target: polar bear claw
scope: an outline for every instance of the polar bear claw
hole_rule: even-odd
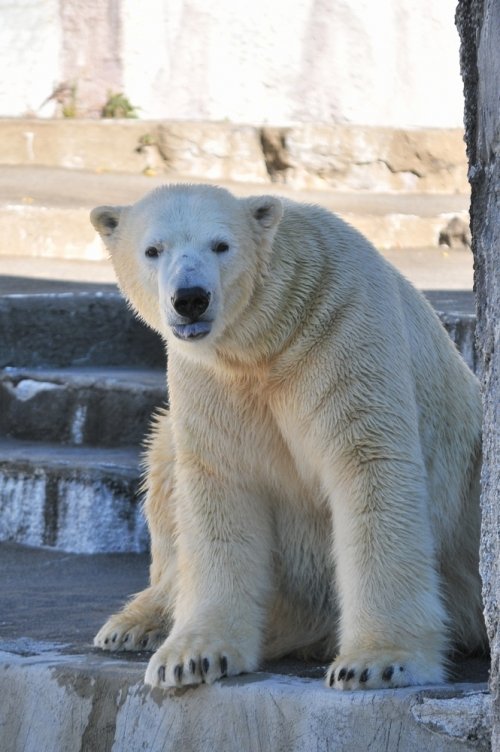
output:
[[[439,655],[423,657],[395,648],[394,650],[358,651],[337,657],[328,669],[325,680],[326,686],[340,690],[395,688],[418,684],[436,684],[444,681],[444,673],[440,664]]]
[[[211,645],[208,641],[204,646],[198,635],[191,635],[187,632],[178,638],[173,637],[168,638],[152,657],[146,671],[145,683],[151,686],[164,688],[188,686],[204,683],[211,684],[217,680],[229,676],[233,676],[256,668],[256,661],[253,665],[243,659],[238,650],[229,644],[222,644],[218,642]]]

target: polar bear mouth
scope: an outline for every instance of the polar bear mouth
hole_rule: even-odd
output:
[[[203,338],[208,335],[211,329],[211,322],[207,321],[199,321],[194,323],[184,324],[174,324],[171,328],[173,333],[178,339],[185,340],[197,340]]]

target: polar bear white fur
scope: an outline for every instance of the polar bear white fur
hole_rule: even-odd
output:
[[[327,673],[327,685],[339,689],[390,687],[443,681],[445,655],[453,643],[472,651],[484,643],[478,564],[481,406],[478,383],[460,357],[429,304],[358,232],[324,209],[267,196],[238,199],[219,187],[172,185],[155,190],[133,206],[96,208],[90,217],[110,251],[122,291],[137,313],[167,340],[170,412],[158,415],[147,456],[146,509],[152,540],[151,585],[104,625],[94,643],[107,650],[157,649],[147,667],[146,683],[162,687],[201,683],[256,669],[261,659],[292,653],[334,660]]]

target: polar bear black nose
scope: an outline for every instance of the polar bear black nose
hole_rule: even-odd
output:
[[[181,288],[176,291],[171,299],[173,307],[178,314],[193,321],[199,318],[207,310],[210,300],[210,293],[199,287],[193,287],[189,288]]]

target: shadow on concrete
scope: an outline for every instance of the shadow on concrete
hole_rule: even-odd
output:
[[[94,652],[107,660],[126,660],[132,663],[143,662],[149,660],[149,653],[103,653],[92,648],[92,638],[107,618],[121,607],[130,596],[147,586],[149,556],[134,554],[104,554],[92,555],[72,554],[40,548],[32,548],[10,543],[1,543],[0,548],[0,568],[2,579],[0,634],[0,650],[21,654],[37,652],[40,643],[65,645],[64,652],[69,654]],[[450,666],[450,678],[455,682],[487,682],[489,662],[486,657],[456,657]],[[265,671],[292,676],[320,678],[325,674],[326,664],[317,662],[307,662],[287,658],[267,663],[262,667]]]
[[[79,292],[85,292],[89,293],[103,291],[110,292],[114,292],[118,290],[117,285],[113,284],[82,282],[63,280],[35,278],[20,276],[0,275],[0,295],[19,294],[31,294]]]

